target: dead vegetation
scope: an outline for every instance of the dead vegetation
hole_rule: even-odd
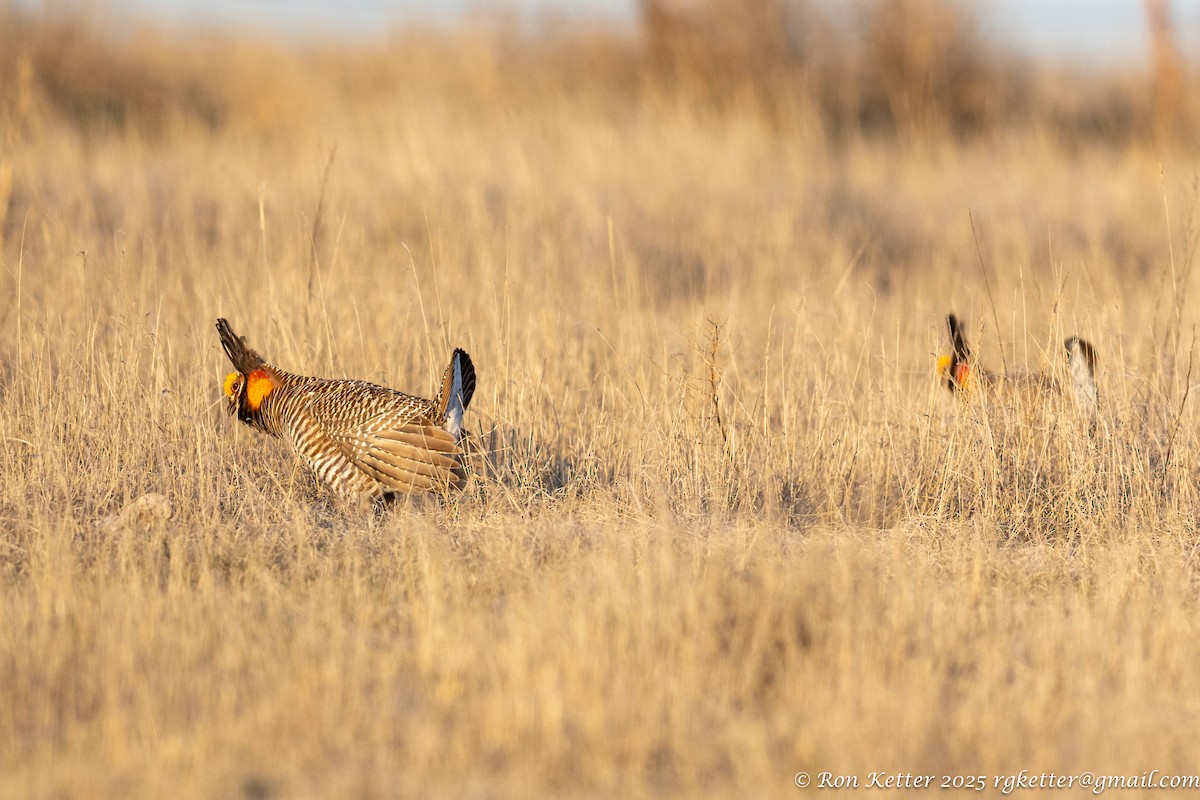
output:
[[[28,797],[785,796],[797,770],[1188,772],[1198,761],[1200,589],[1196,581],[1200,456],[1194,395],[1197,204],[1194,139],[1168,132],[1188,118],[1156,112],[1147,72],[1068,83],[976,42],[968,8],[942,3],[868,3],[857,27],[835,28],[802,3],[766,3],[743,19],[717,1],[688,16],[649,1],[638,37],[596,32],[532,41],[509,29],[397,34],[384,45],[357,48],[109,31],[82,17],[34,16],[6,7],[0,54],[0,617],[0,795]],[[285,453],[224,417],[219,400],[225,364],[211,325],[222,314],[238,319],[273,356],[307,373],[360,377],[419,392],[453,345],[470,351],[480,378],[468,423],[489,455],[486,476],[451,504],[419,502],[364,517],[327,500]],[[958,404],[933,378],[947,310],[976,322],[971,341],[990,365],[1053,371],[1066,334],[1083,334],[1099,350],[1101,406],[1094,423],[1059,405]],[[163,512],[134,517],[148,495]]]

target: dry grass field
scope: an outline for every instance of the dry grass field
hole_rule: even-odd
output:
[[[653,16],[636,43],[594,32],[528,40],[509,28],[395,34],[382,44],[289,46],[248,38],[110,30],[83,15],[30,17],[7,9],[0,47],[0,793],[2,798],[792,797],[795,772],[963,774],[1197,772],[1200,750],[1200,421],[1191,386],[1200,380],[1198,155],[1183,112],[1166,116],[1145,73],[1084,79],[1026,70],[924,22],[928,48],[884,20],[852,47],[724,48]],[[281,366],[318,375],[362,377],[428,396],[454,345],[473,355],[480,385],[466,421],[489,456],[466,493],[363,513],[332,500],[281,446],[228,419],[219,400],[227,365],[212,324],[221,315]],[[994,370],[1061,369],[1061,339],[1077,332],[1099,349],[1101,406],[1094,421],[1060,401],[956,402],[933,376],[949,310],[965,318],[982,359]],[[146,492],[170,498],[171,518],[111,520]]]

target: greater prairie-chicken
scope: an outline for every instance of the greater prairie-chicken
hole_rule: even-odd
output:
[[[973,358],[965,338],[962,324],[952,312],[946,316],[952,345],[950,354],[938,357],[937,371],[947,389],[961,395],[968,395],[976,391],[1006,390],[1033,393],[1046,392],[1064,394],[1060,381],[1055,375],[1041,372],[1002,375],[985,369]],[[1088,411],[1096,411],[1099,400],[1095,379],[1096,357],[1093,345],[1074,335],[1064,341],[1067,360],[1067,373],[1070,393],[1079,406]]]
[[[246,344],[223,318],[216,323],[222,346],[236,370],[225,377],[224,388],[229,413],[250,427],[285,440],[322,480],[343,497],[373,499],[389,494],[447,490],[464,486],[463,417],[475,390],[476,376],[470,357],[463,350],[455,348],[435,400],[431,401],[364,381],[298,376],[273,366]]]

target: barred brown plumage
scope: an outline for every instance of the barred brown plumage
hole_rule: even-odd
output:
[[[475,370],[467,353],[455,348],[435,400],[431,401],[361,380],[329,379],[296,375],[277,368],[247,346],[223,317],[216,324],[222,346],[236,370],[224,379],[229,412],[246,425],[287,441],[323,482],[345,497],[377,498],[386,494],[457,489],[465,485],[462,418],[475,390]]]

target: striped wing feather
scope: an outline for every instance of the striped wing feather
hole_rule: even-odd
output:
[[[458,456],[458,448],[454,437],[442,429],[428,425],[407,424],[392,430],[383,431],[358,439],[356,462],[383,484],[396,491],[429,490],[461,487],[465,479]]]
[[[348,465],[382,485],[376,489],[403,492],[460,488],[465,481],[455,437],[441,428],[434,416],[434,405],[429,401],[369,383],[354,381],[337,381],[314,393],[310,409],[314,420],[320,427],[326,438],[337,445]],[[354,402],[348,402],[347,393],[352,393]]]
[[[345,496],[361,495],[378,496],[382,488],[374,477],[356,465],[351,455],[344,446],[324,433],[312,420],[307,430],[298,427],[289,436],[294,449],[307,463],[319,479]]]

